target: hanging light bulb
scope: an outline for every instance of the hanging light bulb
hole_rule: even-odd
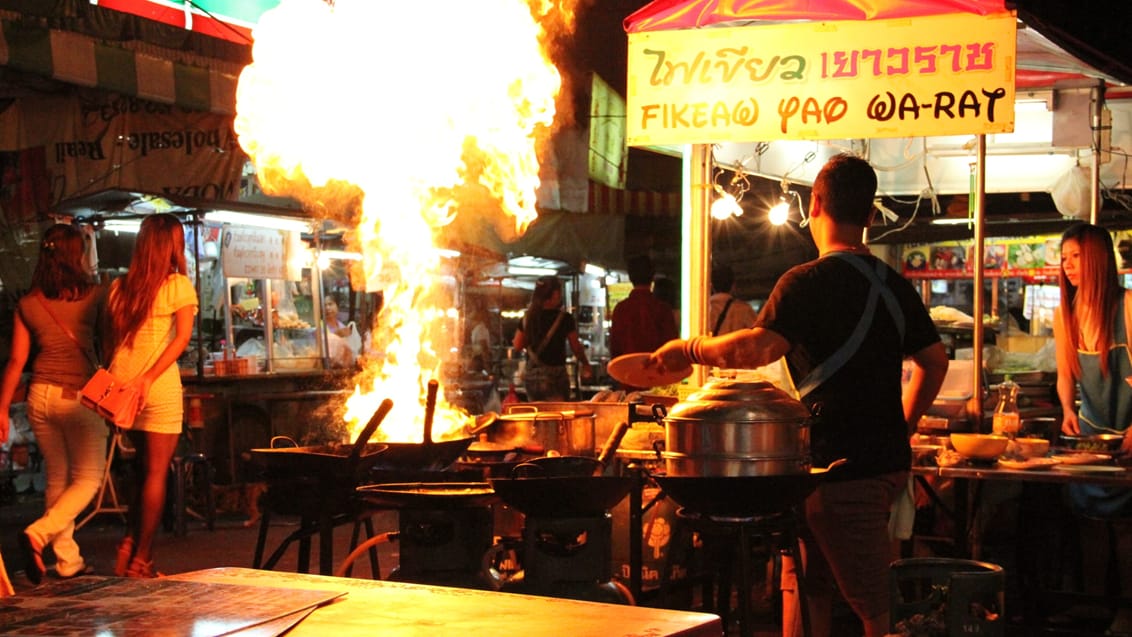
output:
[[[777,226],[782,225],[787,221],[790,210],[790,201],[785,197],[780,197],[780,201],[769,209],[768,213],[768,217],[771,224]]]
[[[712,203],[710,213],[713,218],[722,220],[733,216],[737,217],[743,215],[743,210],[735,196],[723,189],[718,184],[714,186],[717,193],[717,197]]]

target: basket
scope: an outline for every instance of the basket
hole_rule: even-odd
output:
[[[250,357],[237,357],[239,358],[215,360],[214,365],[215,374],[218,376],[229,376],[248,375],[252,373],[254,369],[255,359]]]
[[[892,633],[917,637],[958,636],[1002,637],[1005,630],[1004,599],[1005,573],[1000,566],[990,563],[970,560],[942,558],[909,558],[893,562],[890,572]]]

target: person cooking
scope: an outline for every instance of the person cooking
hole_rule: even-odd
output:
[[[1113,242],[1109,232],[1098,226],[1082,223],[1071,227],[1062,235],[1060,279],[1061,305],[1055,316],[1054,327],[1057,368],[1057,392],[1063,411],[1062,432],[1069,435],[1120,434],[1124,436],[1121,449],[1126,454],[1132,451],[1132,388],[1127,381],[1132,375],[1132,360],[1128,347],[1129,316],[1132,316],[1132,297],[1120,284]],[[1069,485],[1070,502],[1082,513],[1095,517],[1106,517],[1127,511],[1132,497],[1132,490],[1090,485]],[[1076,403],[1079,392],[1080,408]]]
[[[817,415],[810,432],[814,466],[826,466],[841,458],[847,461],[833,469],[804,503],[803,549],[807,607],[813,636],[830,635],[833,593],[838,589],[863,624],[866,637],[879,637],[889,632],[889,566],[892,554],[888,526],[893,499],[907,486],[911,459],[909,440],[911,429],[936,396],[946,374],[948,358],[935,327],[915,288],[872,254],[863,243],[864,232],[871,219],[878,178],[866,160],[845,153],[831,158],[816,178],[812,191],[809,226],[821,257],[791,269],[779,281],[752,328],[721,335],[669,341],[648,359],[661,371],[683,369],[691,362],[729,368],[757,368],[784,357],[802,401]],[[783,635],[800,635],[801,621],[793,562],[783,563]],[[910,357],[913,370],[906,390],[902,396],[902,362]]]

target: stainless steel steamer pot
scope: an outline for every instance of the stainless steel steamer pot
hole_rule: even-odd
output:
[[[769,382],[712,381],[671,408],[664,418],[666,475],[678,477],[720,477],[807,474],[812,467],[809,445],[811,414],[802,403]]]

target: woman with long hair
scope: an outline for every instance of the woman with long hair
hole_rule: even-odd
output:
[[[592,371],[587,360],[584,348],[579,340],[574,319],[570,314],[561,310],[562,300],[561,282],[554,276],[545,276],[538,279],[531,300],[513,340],[513,347],[517,350],[525,350],[527,357],[524,378],[524,386],[529,400],[540,401],[563,401],[568,399],[570,392],[569,376],[566,370],[566,345],[574,353],[583,378],[592,378]]]
[[[145,218],[140,227],[131,264],[127,273],[111,285],[108,303],[115,348],[109,372],[139,391],[142,403],[129,437],[137,450],[139,487],[130,508],[127,534],[118,547],[114,575],[143,578],[156,576],[152,555],[152,544],[162,516],[166,494],[166,475],[182,430],[183,406],[181,378],[176,362],[189,343],[198,302],[194,288],[187,274],[183,228],[178,218],[169,214],[156,214]]]
[[[105,288],[96,284],[86,264],[86,238],[72,225],[56,224],[44,233],[29,292],[19,301],[14,318],[11,353],[0,384],[0,443],[6,439],[9,429],[9,409],[33,342],[38,348],[27,393],[27,415],[46,464],[45,513],[22,531],[18,539],[25,559],[25,574],[37,585],[46,571],[42,551],[50,544],[56,557],[56,575],[67,579],[84,571],[85,562],[73,537],[74,521],[98,492],[104,470],[108,430],[101,417],[81,404],[78,392],[96,369],[96,344],[99,339],[106,300]]]
[[[1062,433],[1071,435],[1113,433],[1124,435],[1122,450],[1126,453],[1132,451],[1132,437],[1129,426],[1132,422],[1132,386],[1126,380],[1132,376],[1132,356],[1129,351],[1129,318],[1132,314],[1132,300],[1120,283],[1113,242],[1108,231],[1098,226],[1081,223],[1073,226],[1063,234],[1061,245],[1060,307],[1055,317],[1054,328],[1057,364],[1057,392],[1063,411]],[[1071,500],[1083,512],[1100,517],[1121,511],[1132,498],[1132,492],[1126,489],[1114,490],[1092,485],[1070,485]]]

